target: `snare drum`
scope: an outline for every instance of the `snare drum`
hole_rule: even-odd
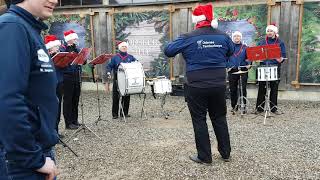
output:
[[[263,67],[259,67],[257,68],[258,74],[258,81],[274,81],[279,80],[278,77],[278,66],[261,66]]]
[[[162,94],[171,93],[172,91],[172,85],[170,80],[166,78],[161,78],[163,79],[154,79],[154,93],[158,94]]]
[[[144,92],[145,86],[145,76],[142,64],[139,62],[134,62],[130,63],[120,63],[117,73],[118,89],[120,93],[121,96],[124,96],[132,94],[140,94]]]

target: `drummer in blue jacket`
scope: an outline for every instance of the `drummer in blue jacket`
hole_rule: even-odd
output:
[[[43,180],[48,179],[52,180],[57,174],[57,169],[53,160],[52,148],[58,141],[57,133],[55,129],[58,107],[58,100],[56,96],[56,86],[57,82],[54,65],[49,56],[40,33],[43,30],[49,28],[41,21],[52,16],[53,10],[58,0],[8,0],[6,4],[11,5],[8,11],[0,17],[0,42],[6,42],[1,44],[0,51],[0,87],[2,87],[0,94],[0,146],[6,153],[6,165],[8,172],[8,178],[18,180],[32,180],[36,179]]]
[[[195,8],[192,14],[192,19],[196,26],[192,32],[182,35],[168,44],[165,48],[165,54],[169,57],[174,57],[181,52],[186,63],[187,89],[186,95],[188,106],[192,119],[197,150],[197,154],[190,156],[191,160],[198,163],[204,163],[208,164],[212,163],[212,157],[211,148],[206,119],[207,112],[209,114],[218,143],[218,150],[224,161],[229,161],[230,154],[231,150],[228,127],[226,117],[226,101],[225,97],[226,85],[226,75],[225,70],[228,57],[234,53],[234,47],[231,38],[223,32],[217,29],[217,20],[213,16],[213,8],[211,3],[204,5],[200,5]]]
[[[281,65],[284,61],[284,59],[282,58],[286,58],[286,52],[285,45],[281,39],[279,37],[278,31],[278,27],[273,24],[266,26],[266,36],[264,40],[259,41],[258,45],[264,45],[279,44],[279,45],[281,49],[281,58],[279,59],[272,59],[266,60],[261,62],[260,65],[267,66],[277,66],[278,70],[278,76],[279,80],[273,81],[269,81],[270,93],[270,106],[271,112],[278,115],[281,114],[278,110],[277,106],[278,94],[278,88],[280,81],[281,69]],[[258,94],[257,98],[256,107],[256,113],[260,113],[264,111],[264,105],[266,90],[266,81],[260,81],[259,84]]]
[[[242,43],[242,33],[238,31],[235,31],[232,35],[232,39],[234,44],[235,50],[232,56],[229,57],[227,65],[228,69],[228,77],[231,96],[231,102],[232,112],[234,112],[238,110],[238,108],[237,104],[239,95],[238,91],[239,91],[238,87],[240,78],[241,78],[242,86],[242,90],[244,98],[244,103],[246,103],[247,90],[246,89],[248,77],[248,70],[250,67],[250,63],[246,61],[247,57],[246,56],[246,50],[247,46],[246,45]],[[238,74],[233,74],[241,71],[246,73]],[[244,113],[246,112],[241,112]]]
[[[122,63],[128,63],[136,61],[136,58],[131,55],[127,53],[128,46],[128,42],[119,42],[118,47],[119,52],[113,57],[107,65],[106,67],[107,77],[109,80],[111,77],[111,72],[113,72],[113,78],[112,99],[113,102],[112,107],[112,113],[113,119],[117,119],[119,115],[119,108],[120,94],[118,90],[117,78],[117,74],[118,66]],[[129,109],[130,99],[130,95],[127,95],[122,98],[122,102],[121,102],[123,109],[125,117],[130,117],[130,115],[128,115]],[[108,93],[109,89],[109,81],[107,81],[106,86],[106,90]]]

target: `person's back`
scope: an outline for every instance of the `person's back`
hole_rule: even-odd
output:
[[[231,38],[224,33],[216,29],[218,25],[213,18],[212,9],[212,5],[210,4],[197,6],[193,12],[192,18],[196,25],[196,30],[186,34],[182,35],[165,47],[165,54],[169,57],[173,57],[181,52],[186,62],[186,97],[192,120],[195,136],[197,154],[189,157],[191,160],[198,163],[212,163],[211,147],[209,137],[206,121],[206,115],[209,114],[218,142],[218,149],[222,158],[228,162],[231,150],[227,123],[226,118],[226,102],[225,98],[226,82],[225,78],[226,74],[225,68],[228,57],[232,55],[234,51],[234,47]]]
[[[54,66],[48,55],[46,48],[41,37],[40,32],[48,27],[43,22],[35,17],[35,15],[47,15],[39,11],[47,0],[34,1],[19,1],[19,5],[11,5],[10,10],[0,17],[0,41],[7,43],[1,45],[0,50],[0,87],[3,87],[0,93],[0,143],[6,154],[6,158],[8,173],[9,177],[15,179],[20,178],[25,179],[39,177],[45,178],[46,174],[55,175],[53,161],[47,159],[50,155],[52,148],[58,141],[57,134],[54,127],[55,127],[58,105],[55,89],[57,81]],[[37,11],[33,14],[26,10],[35,5],[39,4]],[[55,2],[46,2],[46,6],[55,7]]]
[[[189,33],[182,35],[176,40],[172,43],[167,46],[165,50],[165,54],[170,57],[175,55],[181,52],[186,62],[186,74],[189,86],[198,87],[216,87],[225,85],[225,77],[226,60],[228,56],[232,55],[233,51],[233,45],[230,37],[223,32],[214,28],[210,27],[203,27],[195,30]]]

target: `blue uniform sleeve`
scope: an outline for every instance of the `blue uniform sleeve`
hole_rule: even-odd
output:
[[[109,73],[107,72],[111,73],[112,71],[115,67],[114,68],[115,64],[115,59],[113,56],[110,61],[106,66],[106,72]]]
[[[30,108],[30,103],[28,103],[28,84],[32,57],[29,36],[24,26],[15,23],[0,23],[0,42],[2,42],[0,49],[1,58],[0,59],[0,85],[1,89],[0,96],[0,142],[4,147],[7,154],[7,159],[15,162],[21,167],[29,169],[39,169],[44,165],[45,159],[41,148],[37,143],[34,134],[34,127],[32,127],[31,123],[37,117]]]
[[[229,57],[233,55],[235,50],[234,44],[230,37],[228,36],[226,37],[228,38],[227,41],[228,49],[227,53],[227,57]]]
[[[281,52],[281,56],[284,58],[286,58],[286,50],[285,45],[281,40],[280,44]]]
[[[168,45],[164,48],[164,52],[167,57],[173,57],[178,54],[181,53],[183,49],[189,45],[190,44],[186,43],[185,38],[184,38],[181,36],[179,37],[175,40],[172,42],[168,43]]]

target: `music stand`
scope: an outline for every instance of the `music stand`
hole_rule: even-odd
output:
[[[79,127],[71,136],[67,141],[67,142],[72,139],[73,136],[82,130],[86,130],[90,131],[93,134],[98,138],[101,140],[101,138],[96,134],[86,125],[84,121],[83,108],[83,99],[81,90],[82,86],[81,68],[78,68],[79,75],[80,91],[81,116],[82,117],[80,126]],[[71,64],[72,65],[78,65],[82,67],[89,55],[91,50],[91,48],[83,48],[78,55]]]
[[[92,69],[92,75],[93,81],[96,85],[97,98],[98,108],[98,117],[96,121],[95,122],[96,126],[98,123],[98,122],[102,120],[101,118],[100,103],[100,99],[99,92],[98,83],[95,79],[94,74],[94,70],[93,72],[95,65],[99,64],[103,64],[104,63],[115,55],[111,54],[103,54],[99,56],[94,59],[90,62],[89,61],[89,65],[91,65]]]
[[[77,53],[69,52],[60,52],[58,53],[54,56],[52,58],[53,61],[55,66],[57,66],[59,68],[64,68],[68,66],[78,55]]]
[[[247,48],[247,54],[248,60],[253,61],[264,61],[270,59],[281,59],[281,49],[279,45],[277,44],[273,44],[269,45],[264,45],[253,47],[251,47]],[[268,78],[266,73],[265,75],[266,83],[266,87],[265,100],[257,107],[264,109],[264,126],[266,123],[266,118],[271,117],[271,115],[270,114],[272,109],[275,108],[279,109],[274,103],[270,101],[269,92],[270,91],[269,86],[269,76]],[[272,108],[270,108],[270,103],[274,104]],[[269,66],[270,68],[269,64],[266,64],[268,68]],[[262,107],[263,105],[264,103],[264,107]]]

